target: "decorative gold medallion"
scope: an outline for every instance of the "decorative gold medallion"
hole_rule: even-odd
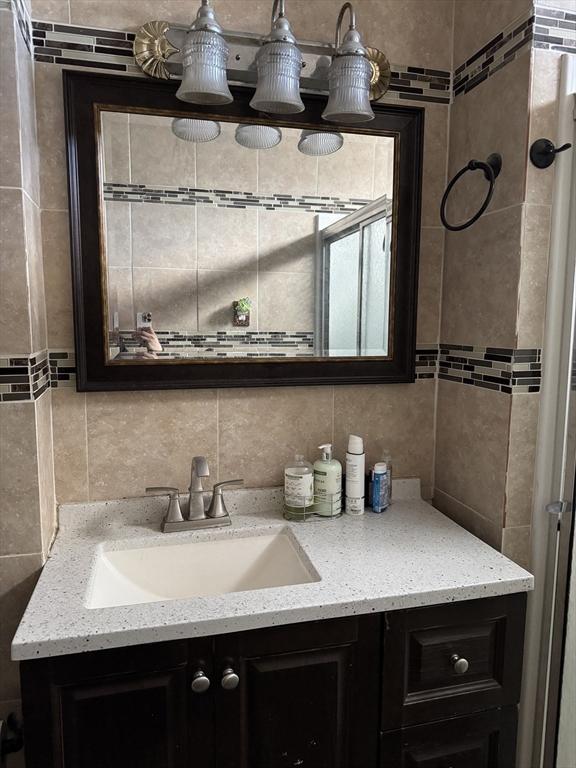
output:
[[[370,100],[374,101],[379,99],[385,94],[388,89],[390,84],[391,72],[390,64],[387,58],[383,52],[376,48],[370,47],[366,47],[367,57],[372,69],[372,74],[370,84]]]
[[[141,69],[147,74],[158,79],[170,79],[170,74],[166,66],[166,60],[174,54],[180,51],[167,40],[166,34],[171,25],[165,21],[150,21],[140,27],[136,34],[133,49],[136,62]]]

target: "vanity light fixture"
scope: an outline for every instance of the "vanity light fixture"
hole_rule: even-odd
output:
[[[197,16],[187,32],[182,52],[183,72],[182,82],[176,94],[177,98],[185,102],[214,105],[230,103],[234,100],[228,86],[226,68],[230,50],[222,35],[222,29],[216,19],[214,11],[207,0],[202,0]]]
[[[183,140],[198,143],[207,142],[217,139],[221,132],[220,122],[187,118],[173,118],[171,125],[172,131],[174,135]]]
[[[272,14],[271,33],[264,41],[256,56],[256,64],[258,77],[256,90],[249,106],[258,111],[275,114],[289,114],[302,112],[304,108],[299,89],[300,77],[302,66],[302,55],[297,45],[288,20],[285,16],[285,0],[274,0]]]
[[[273,126],[247,124],[245,125],[240,125],[236,128],[235,135],[236,142],[242,146],[249,149],[269,149],[280,144],[282,137],[281,129]]]
[[[342,134],[335,132],[330,132],[310,130],[303,130],[298,143],[298,150],[302,153],[309,156],[323,156],[335,153],[343,146],[344,140]]]
[[[356,28],[356,16],[351,2],[345,2],[338,16],[335,41],[335,53],[331,63],[328,76],[329,84],[329,99],[321,118],[328,121],[346,123],[357,123],[371,120],[375,117],[370,104],[370,93],[372,69],[359,33]],[[340,39],[342,22],[347,11],[350,18],[348,29],[341,44]]]

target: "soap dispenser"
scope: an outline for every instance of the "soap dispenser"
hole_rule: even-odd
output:
[[[288,519],[298,520],[306,518],[307,513],[311,513],[314,500],[313,475],[313,466],[305,460],[303,455],[297,453],[294,459],[285,466],[284,473],[284,516]]]
[[[324,444],[318,447],[322,452],[322,457],[314,462],[314,491],[315,501],[314,510],[317,515],[331,517],[340,515],[342,510],[342,467],[339,461],[333,458],[331,444]]]

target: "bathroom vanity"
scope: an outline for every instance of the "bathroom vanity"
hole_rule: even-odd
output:
[[[233,524],[223,530],[175,534],[158,533],[167,498],[149,498],[62,506],[61,530],[13,643],[13,654],[21,663],[28,768],[185,768],[289,768],[414,768],[508,768],[514,764],[517,712],[520,690],[526,593],[533,586],[530,575],[418,498],[397,499],[386,514],[297,524],[282,522],[278,490],[239,490],[229,494]],[[237,587],[197,587],[177,547],[228,547],[228,557],[212,557],[213,571],[230,571],[234,548],[259,539],[263,547]],[[146,592],[144,581],[171,559],[175,587]],[[308,578],[288,569],[286,555],[276,548],[279,536],[291,548]],[[132,566],[135,553],[146,553],[147,575]],[[248,582],[259,572],[269,586]]]

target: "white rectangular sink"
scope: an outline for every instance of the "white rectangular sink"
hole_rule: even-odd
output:
[[[288,530],[270,534],[237,537],[135,548],[100,550],[93,571],[86,602],[87,608],[99,608],[218,595],[228,593],[316,582],[321,578]]]

